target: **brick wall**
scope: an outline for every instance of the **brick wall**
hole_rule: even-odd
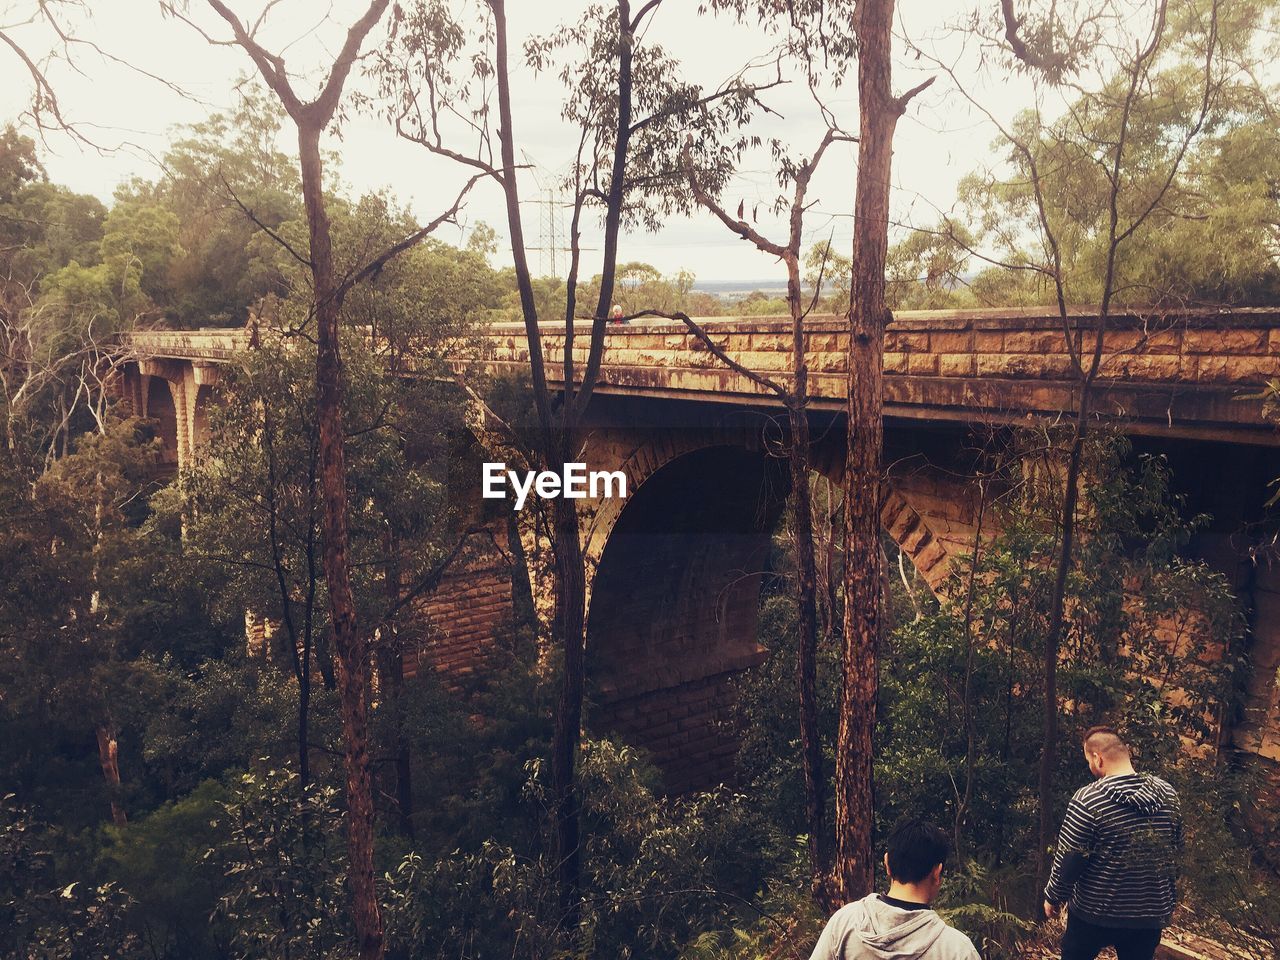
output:
[[[736,672],[702,677],[680,685],[647,692],[606,703],[592,712],[589,721],[596,729],[616,733],[626,742],[646,748],[663,775],[663,788],[674,794],[713,787],[721,783],[733,783],[735,775],[734,766],[738,743],[732,724],[733,682]]]
[[[405,674],[412,677],[419,669],[431,668],[439,673],[447,686],[459,687],[482,671],[501,643],[510,636],[513,614],[510,559],[505,552],[505,528],[505,524],[493,531],[498,546],[487,545],[445,576],[437,589],[416,605],[424,627],[425,637],[405,651]]]

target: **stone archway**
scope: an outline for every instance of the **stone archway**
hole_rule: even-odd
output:
[[[765,652],[756,642],[760,592],[772,534],[790,490],[782,448],[767,452],[758,415],[700,410],[676,423],[622,423],[602,427],[589,438],[592,467],[621,469],[628,479],[628,499],[593,502],[583,513],[583,534],[588,564],[588,673],[596,706],[591,722],[596,733],[613,732],[651,752],[672,792],[712,785],[731,774],[734,745],[718,726],[732,702],[732,678],[763,660]],[[880,510],[884,529],[935,592],[944,587],[952,554],[967,549],[972,538],[969,495],[964,483],[919,459],[896,458],[903,464],[891,474]],[[814,453],[814,470],[838,483],[844,460],[838,434],[827,429]]]
[[[167,468],[176,469],[179,463],[179,442],[177,409],[171,382],[159,376],[151,375],[146,378],[147,382],[145,402],[145,412],[147,417],[157,422],[157,435],[162,444],[160,463]]]
[[[756,643],[758,603],[772,534],[789,490],[785,461],[739,446],[715,445],[680,454],[649,472],[618,513],[596,566],[588,618],[588,672],[597,706],[592,725],[649,749],[664,774],[667,789],[677,792],[724,780],[731,771],[735,743],[718,725],[731,699],[730,677],[762,661],[765,651]]]

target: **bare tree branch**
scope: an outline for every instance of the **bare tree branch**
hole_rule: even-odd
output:
[[[310,259],[299,253],[293,245],[272,228],[261,220],[252,209],[242,202],[234,189],[219,169],[219,179],[230,197],[237,206],[251,222],[270,237],[289,253],[291,257],[309,270],[312,266]]]
[[[735,372],[761,387],[775,394],[786,404],[790,403],[790,395],[786,388],[768,377],[746,367],[728,355],[712,338],[702,326],[686,313],[679,311],[670,312],[652,309],[648,309],[620,318],[624,321],[646,317],[656,317],[671,320],[679,320],[704,344],[710,353]],[[592,319],[587,316],[580,319]]]
[[[427,224],[389,247],[373,258],[360,269],[338,285],[333,295],[340,303],[352,287],[366,280],[377,276],[391,260],[418,244],[444,224],[456,222],[456,216],[463,201],[474,185],[488,174],[477,174],[470,178],[460,191],[451,206]]]

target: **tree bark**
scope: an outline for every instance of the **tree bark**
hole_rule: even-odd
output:
[[[559,418],[554,417],[546,378],[540,328],[520,216],[511,99],[505,0],[487,0],[494,16],[495,76],[498,96],[501,173],[518,292],[529,345],[529,362],[540,433],[537,454],[545,467],[556,469],[569,460],[574,433],[589,400],[600,367],[609,304],[612,297],[624,190],[624,176],[631,131],[631,73],[633,28],[628,0],[618,0],[619,55],[618,109],[612,165],[605,202],[604,249],[598,305],[593,321],[587,362],[575,393],[572,357],[573,318],[566,318],[565,395]],[[557,874],[563,931],[576,928],[580,911],[580,830],[575,765],[581,737],[585,655],[586,579],[576,503],[563,497],[554,502],[550,534],[555,558],[555,605],[551,640],[563,652],[563,673],[552,743],[552,783],[555,811]]]
[[[382,921],[374,883],[372,790],[368,743],[369,647],[359,632],[350,577],[345,454],[342,409],[343,376],[339,345],[340,304],[338,300],[329,221],[323,195],[323,168],[319,140],[324,125],[299,123],[299,150],[304,202],[308,222],[317,332],[316,412],[319,435],[319,480],[324,536],[322,563],[330,601],[330,613],[337,658],[348,810],[349,883],[360,956],[366,960],[383,957]]]
[[[816,671],[818,636],[817,583],[812,498],[810,483],[810,435],[807,408],[807,355],[803,323],[805,318],[799,269],[799,218],[803,212],[803,192],[799,192],[793,210],[795,247],[788,258],[788,295],[792,316],[794,374],[788,411],[790,431],[789,465],[791,476],[792,537],[796,566],[796,596],[799,632],[797,650],[797,682],[802,758],[805,788],[811,891],[816,900],[828,909],[835,904],[830,887],[831,850],[826,827],[826,783],[817,708]]]
[[[109,724],[100,724],[95,727],[100,763],[108,788],[113,823],[118,827],[127,826],[127,816],[120,801],[121,781],[118,762],[118,742],[114,727]]]
[[[302,188],[309,235],[309,266],[312,274],[316,336],[316,410],[321,527],[324,539],[321,564],[328,590],[344,741],[344,768],[347,789],[348,881],[360,960],[380,960],[384,952],[383,927],[374,878],[373,849],[374,817],[368,739],[370,651],[369,636],[360,633],[350,575],[346,475],[342,405],[344,387],[339,338],[339,322],[343,297],[354,284],[373,275],[393,257],[415,245],[457,210],[457,204],[435,221],[389,247],[341,282],[336,278],[330,225],[325,204],[320,138],[338,110],[346,81],[359,57],[361,45],[386,12],[391,0],[370,0],[363,14],[352,24],[316,97],[305,102],[295,92],[282,55],[267,52],[222,0],[207,0],[209,6],[230,26],[236,43],[246,52],[297,127]],[[505,116],[509,122],[510,107],[508,90]],[[529,291],[521,286],[522,303]]]
[[[883,342],[889,315],[884,300],[892,143],[896,123],[910,98],[927,84],[896,98],[891,90],[893,0],[860,0],[854,12],[854,25],[857,37],[860,121],[848,354],[848,384],[844,483],[845,609],[842,661],[843,684],[836,748],[836,841],[835,884],[844,900],[853,900],[871,891],[874,878],[872,836],[874,811],[873,738],[878,690],[877,660],[882,618],[883,565],[880,544]]]
[[[831,866],[826,824],[826,784],[817,709],[816,668],[818,638],[816,569],[809,476],[809,434],[807,412],[801,407],[790,410],[791,432],[790,454],[793,545],[796,555],[798,627],[797,674],[802,760],[805,784],[807,829],[812,891],[816,899],[827,907],[833,906],[826,888]],[[797,340],[802,340],[802,333],[797,333]],[[797,382],[802,377],[798,367]]]
[[[413,790],[410,746],[405,727],[403,694],[404,684],[404,641],[396,622],[394,617],[386,626],[379,645],[378,658],[381,693],[384,703],[390,707],[393,723],[391,744],[395,770],[397,808],[401,831],[411,842],[415,839]],[[384,586],[389,608],[395,608],[401,599],[402,587],[399,542],[387,518],[383,542],[385,557]]]
[[[555,601],[551,641],[563,650],[563,677],[554,726],[552,749],[552,786],[554,802],[556,868],[563,930],[576,926],[580,866],[575,764],[580,737],[584,649],[585,572],[582,567],[576,505],[564,497],[554,502],[551,530],[555,577]],[[550,394],[546,379],[542,341],[520,215],[511,103],[505,0],[490,0],[495,32],[495,69],[499,104],[502,181],[518,289],[529,347],[529,363],[540,434],[537,452],[544,465],[554,470],[557,458],[564,462],[567,442],[566,427],[574,405],[567,396],[561,421],[553,425]],[[566,382],[566,391],[571,390],[572,377]]]
[[[784,246],[770,241],[740,218],[733,218],[700,184],[687,146],[682,158],[686,176],[696,201],[715,215],[732,232],[754,244],[759,250],[778,256],[787,268],[787,300],[792,323],[792,382],[789,389],[728,359],[702,328],[685,315],[679,316],[710,353],[758,384],[774,392],[783,402],[788,413],[791,533],[796,569],[796,596],[798,621],[797,660],[797,685],[812,895],[825,907],[833,906],[834,894],[830,887],[830,848],[826,827],[826,782],[822,767],[822,748],[817,716],[816,663],[818,632],[817,565],[815,551],[812,490],[810,483],[811,458],[808,413],[808,369],[804,322],[809,311],[804,300],[800,270],[800,257],[808,185],[827,148],[838,138],[835,129],[829,129],[811,157],[799,165],[794,176],[794,193],[790,208],[788,241]]]
[[[580,740],[585,672],[585,571],[579,536],[577,510],[574,501],[559,497],[555,502],[554,527],[556,583],[555,624],[563,649],[563,677],[553,736],[552,774],[555,793],[557,836],[557,858],[561,909],[564,929],[574,928],[580,908],[579,893],[581,870],[579,808],[575,769]]]
[[[1092,389],[1100,361],[1107,322],[1115,252],[1112,248],[1109,257],[1105,290],[1095,332],[1094,357],[1089,368],[1082,370],[1079,380],[1080,393],[1068,456],[1059,524],[1061,530],[1043,662],[1043,701],[1041,754],[1038,769],[1038,792],[1039,810],[1036,867],[1037,888],[1042,888],[1048,881],[1049,855],[1055,836],[1053,789],[1059,727],[1057,672],[1062,637],[1065,627],[1065,597],[1073,556],[1081,467],[1084,449],[1089,433]]]

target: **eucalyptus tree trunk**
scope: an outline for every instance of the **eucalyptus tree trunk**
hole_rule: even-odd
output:
[[[896,98],[891,87],[893,0],[860,0],[855,9],[854,24],[857,37],[860,122],[847,371],[848,383],[844,484],[845,610],[842,661],[843,684],[836,748],[836,886],[845,901],[861,897],[871,890],[874,878],[872,834],[874,812],[873,738],[878,690],[878,647],[882,625],[883,562],[879,536],[882,475],[883,346],[889,313],[884,301],[892,142],[897,121],[910,99],[930,81]]]
[[[322,561],[330,603],[330,613],[338,666],[338,684],[344,743],[349,859],[349,884],[361,958],[380,958],[383,953],[382,921],[374,883],[373,844],[374,817],[368,739],[369,649],[359,631],[350,574],[345,452],[342,410],[343,378],[339,347],[340,308],[332,251],[331,230],[323,194],[323,170],[319,141],[323,126],[299,125],[299,146],[304,202],[308,221],[317,331],[316,412],[319,435],[319,480],[324,534]]]
[[[114,724],[109,721],[96,725],[95,730],[100,764],[108,789],[113,824],[119,828],[127,825],[127,816],[120,799],[122,783],[118,763],[118,740]]]
[[[831,848],[826,829],[826,787],[817,707],[816,668],[819,627],[812,494],[809,479],[811,467],[810,436],[808,416],[807,355],[803,323],[805,318],[799,272],[798,249],[788,259],[788,299],[791,304],[793,336],[793,380],[788,407],[790,433],[789,462],[791,479],[792,539],[796,565],[796,596],[799,632],[797,644],[797,680],[802,762],[805,784],[806,814],[812,893],[826,907],[832,906],[828,881],[831,863]],[[803,208],[793,207],[796,217]]]
[[[605,197],[604,244],[599,295],[592,324],[588,359],[580,377],[576,376],[573,357],[574,321],[571,308],[566,319],[564,353],[564,396],[558,415],[554,411],[546,375],[540,327],[520,215],[511,93],[505,0],[487,0],[494,17],[495,75],[498,99],[500,169],[518,291],[529,347],[529,364],[540,435],[537,454],[546,468],[557,469],[571,460],[573,438],[590,399],[602,359],[608,311],[613,292],[628,150],[632,131],[632,66],[635,30],[628,0],[618,0],[618,60],[617,111],[612,163]],[[575,929],[580,912],[581,853],[576,763],[580,745],[585,676],[586,574],[576,502],[564,497],[553,502],[550,533],[554,555],[555,601],[551,640],[563,653],[563,674],[555,721],[551,757],[557,873],[562,929]],[[575,291],[570,289],[568,302],[572,305]]]
[[[393,617],[383,629],[377,653],[379,682],[383,701],[390,709],[393,721],[392,748],[396,784],[395,795],[401,831],[411,842],[415,839],[414,808],[411,762],[411,749],[405,726],[403,693],[404,689],[404,639]],[[384,587],[389,609],[394,609],[402,600],[402,582],[400,545],[389,518],[385,518],[386,528],[383,539],[384,555]]]
[[[342,721],[347,804],[348,886],[360,960],[381,960],[384,953],[383,925],[375,887],[373,855],[374,816],[368,738],[370,645],[359,629],[350,575],[347,485],[342,408],[344,384],[338,336],[342,299],[353,280],[338,281],[334,260],[331,228],[324,192],[321,138],[336,114],[347,79],[366,37],[386,12],[391,0],[373,0],[349,30],[315,99],[306,102],[297,95],[282,56],[268,52],[256,40],[253,31],[220,0],[207,0],[209,6],[230,26],[237,45],[247,53],[296,126],[303,197],[309,237],[308,264],[312,277],[314,318],[316,325],[316,364],[317,480],[323,541],[321,562],[329,597],[330,616],[338,668],[337,681]]]

